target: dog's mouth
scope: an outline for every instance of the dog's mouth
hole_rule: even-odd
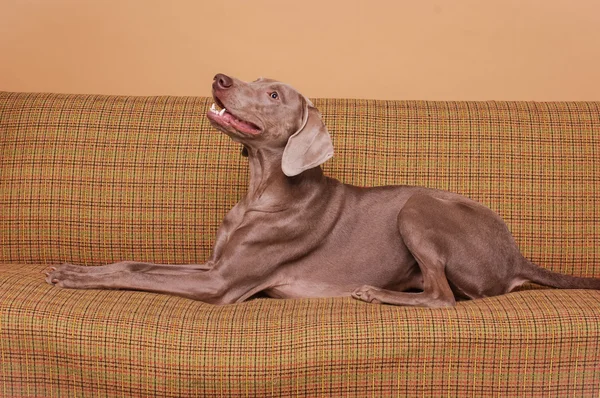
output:
[[[239,132],[251,135],[256,135],[261,132],[261,128],[255,124],[237,117],[224,107],[222,103],[215,97],[216,103],[213,103],[207,113],[207,117],[216,124],[226,129],[229,127],[234,129]]]

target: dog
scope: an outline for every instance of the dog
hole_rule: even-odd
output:
[[[321,165],[333,156],[333,145],[320,114],[311,101],[287,84],[268,79],[246,82],[218,73],[211,84],[215,102],[206,115],[214,127],[242,145],[248,158],[250,176],[248,192],[227,214],[218,230],[212,254],[205,264],[166,265],[126,261],[99,267],[85,267],[68,264],[50,268],[45,272],[47,283],[64,288],[129,289],[177,295],[209,303],[222,304],[241,302],[260,292],[274,298],[293,298],[349,296],[364,302],[436,308],[454,306],[457,299],[475,299],[509,293],[527,281],[558,288],[600,289],[600,279],[569,276],[549,271],[524,258],[505,223],[496,213],[479,203],[455,193],[415,186],[389,186],[366,188],[348,185],[324,175]]]

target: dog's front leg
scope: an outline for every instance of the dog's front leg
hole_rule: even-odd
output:
[[[50,284],[63,288],[86,289],[116,289],[137,290],[176,295],[196,300],[212,303],[224,303],[223,298],[228,289],[226,283],[218,272],[212,269],[212,264],[192,265],[168,265],[134,262],[130,261],[95,267],[85,267],[66,264],[56,267],[51,267],[46,273],[46,281]]]
[[[153,273],[166,274],[173,273],[178,274],[182,271],[189,272],[195,272],[201,270],[209,270],[214,265],[210,261],[203,264],[181,265],[172,265],[149,263],[133,261],[123,261],[101,266],[84,266],[69,264],[66,263],[59,266],[52,266],[43,271],[47,276],[52,272],[59,268],[64,272],[71,272],[83,274],[96,274],[96,275],[127,271],[136,272]]]
[[[211,303],[224,304],[242,301],[261,290],[267,288],[273,283],[274,271],[278,266],[285,263],[298,254],[288,250],[288,240],[294,237],[289,223],[278,223],[272,221],[273,214],[256,213],[245,226],[225,229],[219,240],[219,257],[201,265],[165,265],[127,261],[98,267],[84,267],[67,264],[50,269],[46,274],[46,281],[53,285],[66,288],[89,289],[114,289],[137,290],[176,295]]]

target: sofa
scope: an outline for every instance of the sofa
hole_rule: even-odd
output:
[[[213,101],[205,97],[146,97],[0,92],[0,397],[352,397],[421,396],[425,397],[540,396],[598,397],[600,393],[600,292],[591,290],[558,290],[529,285],[507,295],[460,302],[453,308],[432,309],[369,304],[348,297],[286,300],[257,297],[240,304],[217,306],[178,297],[137,291],[60,289],[45,283],[44,268],[66,262],[88,266],[131,260],[173,264],[202,263],[209,257],[218,224],[247,189],[248,167],[239,145],[213,129],[204,115]],[[456,102],[314,99],[332,136],[336,155],[323,166],[326,173],[348,183],[364,186],[395,184],[419,185],[454,191],[481,202],[503,216],[524,255],[539,265],[565,274],[600,277],[600,102]]]

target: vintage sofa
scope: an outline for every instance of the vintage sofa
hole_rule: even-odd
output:
[[[165,263],[198,263],[207,259],[219,221],[247,189],[247,163],[238,145],[212,128],[204,115],[212,99],[189,97],[132,97],[1,92],[0,103],[0,397],[194,397],[276,397],[491,396],[598,397],[600,393],[600,291],[542,289],[532,286],[506,296],[461,302],[454,308],[430,309],[372,305],[346,298],[282,300],[259,298],[237,305],[215,306],[172,296],[130,291],[66,290],[47,285],[41,272],[46,266],[67,262],[91,266],[129,259]],[[568,274],[600,277],[600,102],[436,102],[315,99],[334,142],[337,154],[324,167],[328,174],[357,185],[412,184],[452,190],[483,202],[504,217],[525,255],[542,266]]]

